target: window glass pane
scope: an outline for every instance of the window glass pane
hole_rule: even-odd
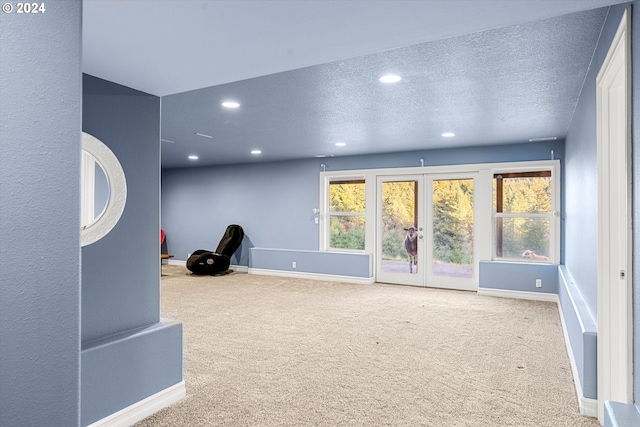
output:
[[[551,213],[551,176],[526,176],[524,177],[504,177],[501,179],[502,183],[502,197],[500,197],[500,185],[498,178],[494,179],[494,196],[493,200],[494,212],[513,213]],[[549,175],[548,172],[541,172],[539,173]],[[500,199],[502,199],[502,205],[500,210]]]
[[[365,212],[365,183],[362,179],[355,181],[342,181],[330,182],[329,187],[329,208],[331,212]]]
[[[330,248],[343,249],[364,250],[365,246],[365,218],[360,216],[344,216],[332,215],[330,218]]]
[[[543,262],[548,261],[549,253],[550,229],[550,218],[496,217],[496,229],[498,234],[502,233],[502,248],[496,247],[496,252],[497,258],[514,259],[532,261],[539,261]]]

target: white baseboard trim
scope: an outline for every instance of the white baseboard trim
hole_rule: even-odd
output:
[[[509,298],[553,302],[558,303],[558,295],[556,294],[535,292],[509,290],[489,288],[478,288],[477,295]]]
[[[571,367],[579,406],[580,413],[584,416],[587,416],[597,418],[597,399],[588,398],[584,397],[581,384],[580,377],[578,372],[573,350],[572,349],[567,327],[564,318],[564,314],[559,299],[557,304],[561,321],[565,344]]]
[[[583,396],[579,396],[579,407],[581,415],[589,417],[597,418],[598,409],[597,406],[597,399],[587,398]]]
[[[232,265],[231,264],[230,269],[238,273],[242,273],[244,274],[248,273],[249,267],[247,266],[236,265]]]
[[[133,404],[109,416],[91,424],[87,427],[129,427],[166,407],[178,402],[186,396],[186,389],[185,382],[183,381],[155,394],[143,400]]]
[[[360,284],[372,284],[376,281],[374,277],[364,278],[366,277],[346,276],[325,274],[301,272],[296,272],[280,270],[273,270],[254,268],[248,268],[248,274],[288,277],[303,279],[330,281]]]
[[[169,259],[167,263],[169,265],[175,265],[182,266],[186,266],[186,261],[182,260],[175,260]]]

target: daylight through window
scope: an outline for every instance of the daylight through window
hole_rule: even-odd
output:
[[[552,200],[552,180],[551,171],[536,171],[532,172],[497,173],[493,175],[494,237],[494,258],[529,261],[534,262],[550,262],[551,234],[551,228],[553,223]]]
[[[365,179],[358,179],[356,180],[349,180],[331,181],[329,184],[329,226],[330,234],[329,245],[331,249],[365,250]]]

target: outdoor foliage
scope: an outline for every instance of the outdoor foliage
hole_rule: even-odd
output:
[[[365,232],[364,227],[365,221],[363,217],[335,216],[331,216],[330,221],[330,247],[333,248],[363,250],[365,249]]]
[[[528,214],[547,214],[551,212],[551,177],[503,178],[503,212],[509,214],[523,214],[523,217],[497,218],[496,226],[502,228],[503,236],[502,248],[504,258],[520,258],[523,251],[529,249],[540,255],[549,255],[549,217],[527,217]],[[435,180],[433,184],[433,235],[434,261],[453,264],[471,264],[473,260],[473,180]],[[382,243],[383,259],[408,261],[408,257],[403,244],[406,233],[404,229],[416,225],[417,218],[416,205],[424,202],[418,199],[417,182],[413,181],[383,182],[382,195]],[[330,218],[330,247],[363,250],[365,246],[365,186],[364,181],[330,183],[329,203],[332,214]],[[495,183],[494,179],[494,194],[493,205],[496,212]]]
[[[433,182],[433,245],[435,261],[453,264],[471,264],[473,260],[473,229],[474,225],[473,208],[473,180],[438,180]]]
[[[497,219],[498,227],[502,219],[503,237],[502,258],[522,258],[522,253],[526,250],[531,250],[540,255],[548,256],[549,252],[549,232],[550,224],[547,218],[501,218]]]
[[[513,218],[496,218],[496,228],[502,228],[503,233],[502,248],[502,257],[507,258],[521,258],[521,254],[526,250],[531,250],[540,255],[549,256],[549,237],[550,223],[548,217],[528,217],[524,216]],[[503,178],[503,212],[514,214],[549,214],[551,210],[551,177],[522,177],[520,178]],[[496,211],[496,182],[494,178],[494,211]]]
[[[352,182],[348,182],[330,183],[329,196],[330,212],[352,212],[365,213],[365,185],[364,181],[356,181]]]
[[[330,215],[330,247],[344,249],[364,250],[365,246],[365,220],[364,216]],[[357,213],[364,215],[365,209],[365,185],[364,181],[330,183],[329,199],[330,209],[331,212]]]
[[[417,182],[413,181],[403,181],[399,182],[384,182],[382,190],[382,254],[383,259],[400,260],[404,260],[408,261],[408,256],[403,244],[406,232],[403,228],[416,227],[416,212],[415,207],[417,200]]]

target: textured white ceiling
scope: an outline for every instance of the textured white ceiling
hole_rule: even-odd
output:
[[[241,163],[252,160],[250,150],[262,149],[261,160],[280,160],[312,157],[316,154],[349,155],[453,147],[527,142],[531,138],[554,136],[563,139],[567,131],[608,9],[589,11],[396,49],[378,53],[163,97],[162,137],[174,143],[162,143],[163,167],[187,166],[186,152],[200,156],[199,164]],[[394,84],[379,83],[378,77],[390,71],[399,74],[404,80]],[[225,99],[236,99],[243,105],[237,110],[226,110],[219,105]],[[441,133],[455,131],[455,138],[442,138]],[[210,139],[197,136],[196,132],[214,136]],[[335,147],[336,142],[346,142],[346,147]]]
[[[531,137],[565,137],[608,8],[593,9],[623,2],[619,0],[243,0],[184,1],[84,0],[83,43],[83,72],[162,97],[162,139],[162,167],[213,165],[309,158],[317,154],[352,155],[397,151],[527,142]],[[397,72],[404,80],[394,85],[382,85],[376,79],[385,72]],[[243,106],[233,111],[220,108],[220,101],[229,98],[237,99]],[[454,131],[457,137],[443,140],[441,132]],[[196,163],[186,159],[191,153],[201,157]],[[263,150],[260,157],[250,155],[252,149]],[[212,139],[196,136],[196,132],[212,135]],[[345,142],[347,147],[336,147],[335,142]]]
[[[149,93],[160,96],[211,86],[416,44],[624,2],[619,0],[207,0],[83,0],[83,72]]]

